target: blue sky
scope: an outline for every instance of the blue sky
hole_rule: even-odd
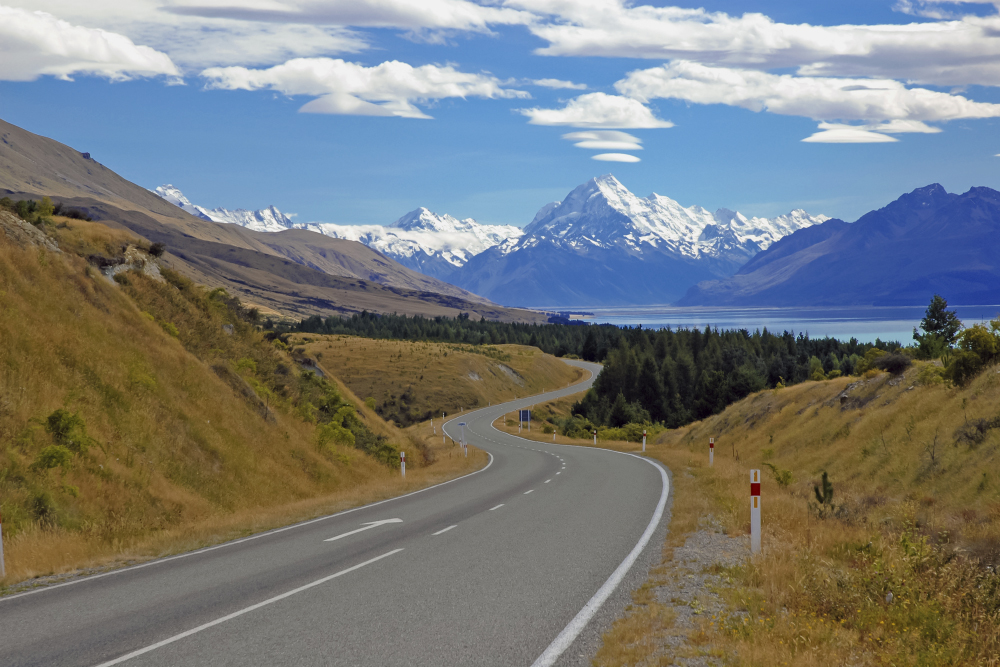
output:
[[[0,0],[0,118],[86,151],[127,178],[149,188],[171,182],[200,205],[257,208],[273,204],[302,222],[387,223],[418,206],[483,222],[525,225],[540,207],[593,176],[611,171],[635,194],[661,193],[688,205],[731,208],[753,215],[775,215],[797,208],[851,220],[931,181],[960,192],[978,184],[1000,189],[1000,18],[993,2],[886,0],[711,2],[688,4],[611,0],[422,0],[131,0]],[[602,153],[639,162],[598,161]]]

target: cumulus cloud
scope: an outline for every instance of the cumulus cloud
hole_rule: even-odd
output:
[[[33,12],[24,9],[0,6],[0,79],[18,81],[32,81],[45,74],[67,79],[75,75],[93,75],[115,80],[122,80],[138,77],[166,76],[177,82],[180,72],[168,56],[147,46],[138,45],[125,36],[111,32],[74,25],[44,12]]]
[[[625,129],[666,128],[673,127],[673,123],[657,118],[651,110],[635,99],[597,92],[582,95],[570,100],[562,109],[543,109],[539,108],[521,109],[520,112],[530,118],[529,123],[538,125],[561,126],[568,126],[584,128],[620,128]]]
[[[273,90],[291,96],[304,95],[316,98],[303,106],[299,111],[313,113],[388,116],[415,118],[430,118],[415,105],[448,98],[518,98],[529,97],[525,92],[501,88],[499,81],[491,75],[461,72],[450,66],[427,65],[416,67],[397,61],[388,61],[372,67],[330,58],[298,58],[267,69],[252,69],[244,67],[209,68],[202,72],[209,88],[233,90]]]
[[[574,146],[585,149],[602,150],[642,150],[641,139],[625,132],[609,130],[598,130],[567,133],[562,135],[563,139],[576,142]]]
[[[967,15],[954,20],[913,23],[906,25],[846,25],[824,26],[782,24],[758,12],[737,16],[700,9],[635,5],[625,0],[507,0],[506,6],[527,8],[548,18],[529,25],[529,30],[549,44],[537,53],[554,56],[592,56],[691,60],[710,65],[755,69],[798,68],[801,75],[880,77],[941,85],[1000,85],[1000,15],[981,16]]]
[[[602,161],[628,163],[636,163],[641,161],[639,157],[627,154],[617,153],[605,153],[603,154],[599,154],[592,156],[592,159]]]
[[[549,78],[545,78],[543,79],[536,79],[532,81],[534,85],[547,88],[556,89],[562,89],[583,90],[587,89],[587,84],[580,84],[569,81]]]
[[[924,122],[944,121],[966,118],[1000,117],[1000,104],[974,102],[962,96],[918,88],[908,88],[902,83],[889,79],[856,79],[779,75],[752,70],[711,67],[687,61],[675,61],[664,66],[632,72],[615,86],[620,93],[642,102],[658,98],[672,98],[700,104],[723,104],[785,115],[802,116],[818,120],[875,121],[909,121],[911,127],[927,128]],[[906,128],[906,123],[897,123],[894,128]],[[911,129],[896,129],[895,132],[915,131]]]

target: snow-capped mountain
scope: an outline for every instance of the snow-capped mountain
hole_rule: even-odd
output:
[[[500,243],[519,238],[524,233],[520,228],[510,225],[487,225],[478,223],[472,219],[459,220],[449,215],[438,215],[422,207],[403,216],[389,226],[373,225],[342,225],[327,223],[311,223],[296,226],[338,238],[359,241],[410,268],[434,277],[443,278],[467,263],[470,258]]]
[[[278,232],[288,229],[304,229],[337,238],[361,242],[409,268],[436,278],[443,278],[465,264],[470,258],[499,243],[518,238],[524,233],[520,228],[510,225],[487,225],[478,223],[472,219],[459,220],[449,215],[438,215],[422,207],[408,213],[390,225],[344,225],[329,223],[295,223],[272,205],[266,209],[253,211],[243,209],[231,210],[222,208],[208,209],[191,203],[179,189],[171,185],[157,187],[155,193],[191,214],[208,221],[235,224],[257,231]]]
[[[723,208],[713,213],[699,206],[684,207],[668,197],[653,194],[645,198],[637,197],[610,174],[593,179],[573,190],[564,201],[544,205],[519,238],[512,238],[480,254],[450,277],[452,282],[500,303],[535,306],[583,306],[668,303],[683,295],[689,286],[708,278],[730,276],[758,253],[794,231],[826,221],[827,216],[813,216],[800,209],[776,218],[751,218]]]
[[[549,238],[559,246],[573,247],[588,244],[604,248],[619,247],[630,252],[655,251],[691,260],[707,260],[720,275],[730,275],[757,253],[793,231],[826,221],[828,216],[811,216],[801,209],[775,218],[749,218],[738,212],[722,209],[713,213],[699,206],[684,207],[670,198],[655,193],[646,198],[636,197],[612,175],[608,174],[593,179],[573,190],[564,201],[551,203],[542,208],[517,243],[503,245],[503,253],[517,252]]]
[[[235,224],[255,231],[268,232],[275,232],[293,228],[294,224],[290,218],[282,213],[274,206],[259,210],[236,209],[232,210],[222,208],[208,209],[191,203],[178,188],[168,184],[155,188],[155,193],[164,199],[178,206],[187,212],[204,220],[222,223]]]

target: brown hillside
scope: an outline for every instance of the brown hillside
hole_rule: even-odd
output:
[[[310,315],[368,311],[453,316],[466,311],[492,320],[544,322],[547,316],[537,312],[503,308],[462,289],[404,267],[357,242],[334,239],[303,230],[292,230],[275,234],[254,232],[238,226],[201,221],[70,147],[34,134],[0,120],[0,191],[16,199],[49,196],[111,226],[125,228],[146,239],[166,243],[170,252],[167,262],[204,285],[221,286],[244,299],[295,317]]]

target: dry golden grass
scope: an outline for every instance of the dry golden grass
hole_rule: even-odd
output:
[[[1000,665],[1000,530],[1000,430],[988,424],[1000,414],[1000,368],[989,368],[966,388],[918,384],[919,363],[898,380],[882,374],[852,388],[843,403],[839,397],[857,378],[812,382],[753,395],[713,417],[661,435],[646,451],[673,470],[672,520],[664,553],[665,563],[705,516],[712,513],[733,536],[749,533],[749,469],[762,468],[763,554],[723,573],[731,584],[722,592],[731,609],[721,625],[705,623],[689,636],[689,646],[725,656],[727,664],[764,666],[838,664],[863,665]],[[656,610],[635,597],[635,608],[608,631],[595,665],[653,664],[666,659],[650,648],[663,628],[650,619]],[[834,509],[819,514],[813,488],[826,470],[834,489]],[[782,488],[765,462],[791,475],[791,483]],[[640,448],[636,443],[599,442],[599,446],[634,452]],[[716,437],[715,466],[708,467],[708,437]],[[557,437],[557,443],[589,446],[591,441]],[[533,432],[520,435],[545,442],[553,438]],[[517,433],[516,421],[504,430]],[[648,635],[638,634],[645,622]]]
[[[0,234],[0,446],[0,510],[3,516],[8,585],[28,578],[172,553],[407,492],[484,466],[485,455],[449,458],[450,451],[420,442],[423,456],[409,456],[407,478],[354,448],[331,445],[325,452],[315,446],[315,424],[302,418],[287,400],[272,403],[269,418],[211,369],[221,359],[256,353],[263,364],[268,358],[251,328],[238,327],[234,336],[224,335],[210,313],[199,318],[174,308],[176,335],[138,309],[132,297],[167,299],[165,288],[137,275],[121,288],[90,268],[76,253],[111,251],[127,239],[113,229],[74,220],[54,232],[70,253],[12,247]],[[91,445],[73,454],[66,467],[39,468],[40,454],[55,443],[45,427],[47,417],[58,407],[81,415]],[[358,405],[360,416],[370,429],[405,450],[419,442],[371,413],[341,384],[341,394]],[[261,392],[266,390],[250,370],[242,370],[246,382]],[[204,359],[185,349],[184,343],[205,345]]]
[[[567,386],[581,378],[584,372],[532,347],[515,345],[500,345],[486,348],[452,344],[368,339],[350,336],[324,336],[312,334],[295,334],[289,343],[333,370],[358,397],[374,399],[378,413],[384,418],[405,425],[440,417],[441,413],[453,414],[462,409],[470,409]]]

